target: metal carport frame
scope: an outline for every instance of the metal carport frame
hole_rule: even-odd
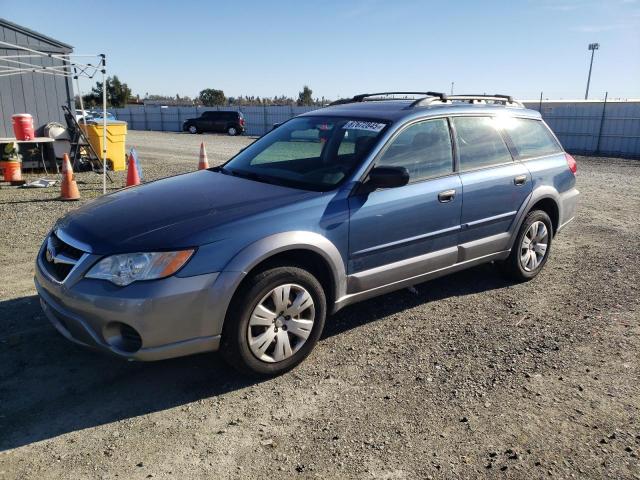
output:
[[[26,47],[6,42],[0,40],[0,46],[10,49],[29,52],[23,55],[0,55],[0,78],[5,77],[30,73],[39,73],[49,75],[61,76],[75,79],[84,119],[85,114],[82,97],[79,85],[79,77],[93,79],[99,71],[102,75],[103,97],[103,147],[102,152],[103,174],[103,195],[106,191],[107,130],[106,101],[106,54],[87,54],[83,55],[46,53]],[[62,65],[54,66],[46,66],[33,64],[31,59],[46,57],[62,61]],[[98,61],[94,64],[75,61],[82,58],[94,58]]]

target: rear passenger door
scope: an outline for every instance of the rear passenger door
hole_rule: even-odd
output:
[[[208,111],[203,113],[200,119],[198,127],[200,130],[208,132],[214,131],[215,112],[210,112]]]
[[[508,230],[515,220],[518,211],[532,191],[531,174],[523,164],[514,160],[502,134],[499,122],[494,118],[487,116],[452,117],[455,135],[460,177],[463,190],[463,200],[460,239],[460,262],[491,254],[508,248],[509,238]]]
[[[350,229],[349,288],[353,291],[366,290],[454,264],[457,258],[457,247],[462,203],[460,179],[454,170],[451,138],[447,120],[441,118],[416,122],[406,127],[390,140],[375,161],[375,166],[392,166],[405,167],[409,172],[409,184],[401,187],[384,189],[354,195],[349,199],[350,213]]]
[[[227,128],[227,122],[230,114],[226,112],[216,112],[215,117],[213,123],[213,131],[218,132],[225,132]]]

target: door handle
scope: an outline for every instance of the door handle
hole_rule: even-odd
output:
[[[451,190],[447,190],[439,193],[438,195],[438,199],[440,203],[446,203],[451,201],[455,198],[456,191],[452,189]]]
[[[520,185],[524,185],[526,183],[527,177],[526,175],[519,175],[514,178],[514,184],[520,186]]]

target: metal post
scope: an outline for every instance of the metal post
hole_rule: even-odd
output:
[[[542,118],[542,106],[543,94],[542,90],[540,94],[539,105],[539,112],[541,115]]]
[[[450,95],[453,95],[454,85],[455,82],[451,82]]]
[[[263,130],[261,134],[263,135],[269,131],[268,124],[267,110],[267,106],[265,105],[263,105]]]
[[[103,194],[106,194],[106,187],[107,145],[107,128],[106,105],[107,101],[106,84],[106,64],[105,55],[101,53],[103,67],[102,72],[103,96],[103,147],[102,151],[103,169]]]
[[[598,135],[596,149],[595,153],[598,154],[600,153],[600,147],[601,139],[603,128],[605,117],[605,112],[607,103],[608,93],[606,91],[603,107]]]
[[[82,122],[86,127],[86,114],[83,103],[83,99],[82,94],[80,89],[79,78],[76,70],[74,66],[74,73],[77,74],[73,77],[76,81],[76,86],[78,93],[78,94],[80,101],[80,106],[82,114]]]
[[[593,43],[589,44],[588,49],[592,51],[589,70],[587,83],[585,96],[585,100],[589,99],[588,98],[590,82],[595,51],[595,50],[599,49],[599,43]]]

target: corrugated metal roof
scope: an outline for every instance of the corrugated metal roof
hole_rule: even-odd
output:
[[[69,52],[73,51],[73,46],[52,38],[41,33],[35,31],[14,23],[0,17],[0,26],[8,28],[24,34],[30,37],[36,38],[39,40],[65,50]]]

